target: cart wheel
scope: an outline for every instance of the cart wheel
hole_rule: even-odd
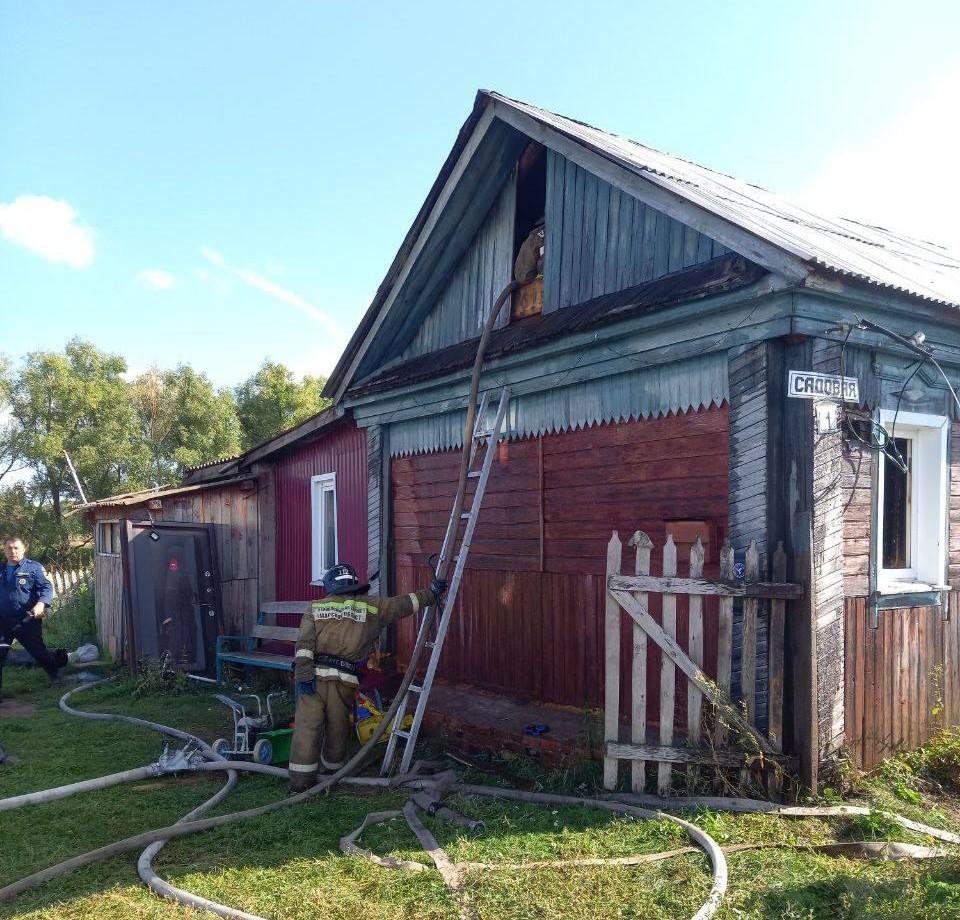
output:
[[[272,762],[273,752],[273,746],[271,740],[266,738],[260,738],[255,744],[253,750],[253,758],[254,762],[268,765]]]
[[[223,758],[228,759],[228,755],[230,752],[230,746],[227,740],[223,738],[219,738],[215,740],[211,746],[214,752]]]

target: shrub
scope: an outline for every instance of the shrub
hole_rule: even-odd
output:
[[[137,699],[149,696],[173,696],[197,692],[197,685],[190,680],[186,671],[176,666],[167,654],[158,661],[150,660],[142,662],[132,694]]]
[[[923,747],[903,757],[915,773],[924,774],[945,788],[955,791],[960,791],[960,729],[948,728],[939,732]]]
[[[71,651],[86,643],[96,643],[95,593],[92,581],[86,581],[76,586],[71,592],[49,615],[44,625],[45,641],[52,647],[63,647]]]

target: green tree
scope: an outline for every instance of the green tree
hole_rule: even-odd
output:
[[[122,357],[102,352],[81,339],[72,339],[62,353],[38,351],[28,354],[21,368],[9,382],[9,411],[14,421],[20,454],[33,473],[31,485],[32,498],[43,506],[49,501],[56,523],[63,522],[64,501],[80,498],[65,460],[68,453],[90,498],[108,495],[126,486],[134,448],[132,440],[133,416],[124,375],[126,364]]]
[[[326,381],[323,377],[306,376],[299,383],[291,371],[283,364],[265,361],[258,371],[236,388],[237,413],[243,430],[244,450],[286,429],[296,425],[329,406],[331,402],[320,395]]]
[[[225,389],[216,391],[207,376],[181,364],[174,370],[164,371],[154,368],[138,376],[130,386],[130,398],[134,413],[136,430],[136,478],[146,485],[162,485],[176,480],[187,468],[237,454],[241,446],[241,429],[232,392]]]

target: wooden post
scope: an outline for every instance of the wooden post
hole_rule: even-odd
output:
[[[631,726],[631,741],[635,744],[645,744],[647,721],[646,713],[647,655],[647,635],[635,621],[633,625]],[[636,547],[635,568],[635,575],[648,575],[650,571],[650,557],[653,544],[647,533],[637,530],[630,539],[629,545]],[[636,760],[631,762],[631,788],[633,792],[644,793],[646,761]],[[637,594],[639,602],[646,607],[648,603],[648,595],[644,592]]]
[[[276,600],[276,492],[274,467],[266,462],[254,464],[253,471],[257,477],[256,510],[257,548],[257,574],[258,606]]]
[[[691,595],[689,599],[688,636],[688,644],[690,659],[701,669],[704,663],[704,643],[703,598],[698,595]],[[695,748],[700,746],[702,701],[702,695],[692,682],[688,684],[687,709],[688,745]],[[703,577],[704,560],[705,552],[699,535],[690,553],[690,578],[699,578]],[[687,770],[688,787],[693,788],[697,772],[696,767],[692,765]]]
[[[604,788],[612,790],[618,786],[618,762],[616,758],[607,756],[605,744],[619,741],[620,649],[620,604],[611,595],[605,583],[605,669],[604,734],[605,741],[604,760]],[[621,573],[622,545],[617,531],[614,531],[608,544],[607,555],[607,577]]]
[[[756,724],[756,655],[758,599],[748,597],[743,599],[743,615],[741,657],[741,693],[747,717],[752,724]],[[756,541],[752,541],[746,554],[745,581],[751,583],[759,580],[759,555]]]
[[[663,654],[661,665],[660,710],[659,716],[660,724],[659,736],[661,745],[672,746],[675,710],[675,692],[676,666],[667,654]],[[662,620],[664,633],[672,640],[676,640],[676,596],[664,593],[662,597]],[[672,534],[668,534],[663,551],[663,575],[668,577],[677,575],[677,563],[676,546],[673,540]],[[671,791],[672,765],[668,762],[660,762],[658,766],[658,778],[657,791],[660,796],[667,796]]]
[[[743,608],[741,654],[741,699],[745,710],[747,721],[752,725],[756,725],[756,672],[758,599],[745,597],[743,601]],[[750,545],[746,554],[745,565],[745,583],[752,583],[759,580],[759,555],[755,539]],[[749,772],[745,768],[740,770],[740,785],[742,790],[746,790],[749,779]]]
[[[770,616],[768,642],[768,737],[779,752],[783,750],[783,696],[785,660],[784,655],[785,601],[774,599],[770,601]],[[786,582],[786,557],[782,542],[779,542],[772,560],[772,580],[776,582]]]
[[[733,620],[733,596],[721,596],[719,600],[718,627],[718,649],[717,682],[721,690],[729,696],[731,691]],[[720,555],[720,580],[733,581],[734,551],[728,539],[722,547]],[[722,748],[726,741],[726,733],[718,718],[715,730],[715,745]]]

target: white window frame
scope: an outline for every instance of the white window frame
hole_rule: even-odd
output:
[[[121,555],[120,552],[113,552],[112,547],[112,540],[110,551],[104,551],[102,534],[104,525],[119,527],[119,520],[96,520],[95,543],[95,555],[117,558]]]
[[[947,417],[932,414],[887,410],[880,410],[880,422],[887,432],[897,438],[908,438],[911,442],[910,542],[910,567],[905,569],[888,569],[883,567],[883,520],[885,463],[890,462],[882,451],[878,452],[877,524],[874,543],[877,569],[877,590],[882,594],[894,594],[944,589],[947,539],[947,514],[949,471],[948,443],[949,421]]]
[[[332,493],[333,501],[334,529],[334,543],[333,552],[334,564],[339,559],[338,544],[338,522],[336,484],[336,473],[332,472],[311,476],[312,573],[311,584],[320,584],[325,570],[324,560],[326,547],[324,545],[324,530],[321,519],[322,505],[322,498],[325,493]]]

